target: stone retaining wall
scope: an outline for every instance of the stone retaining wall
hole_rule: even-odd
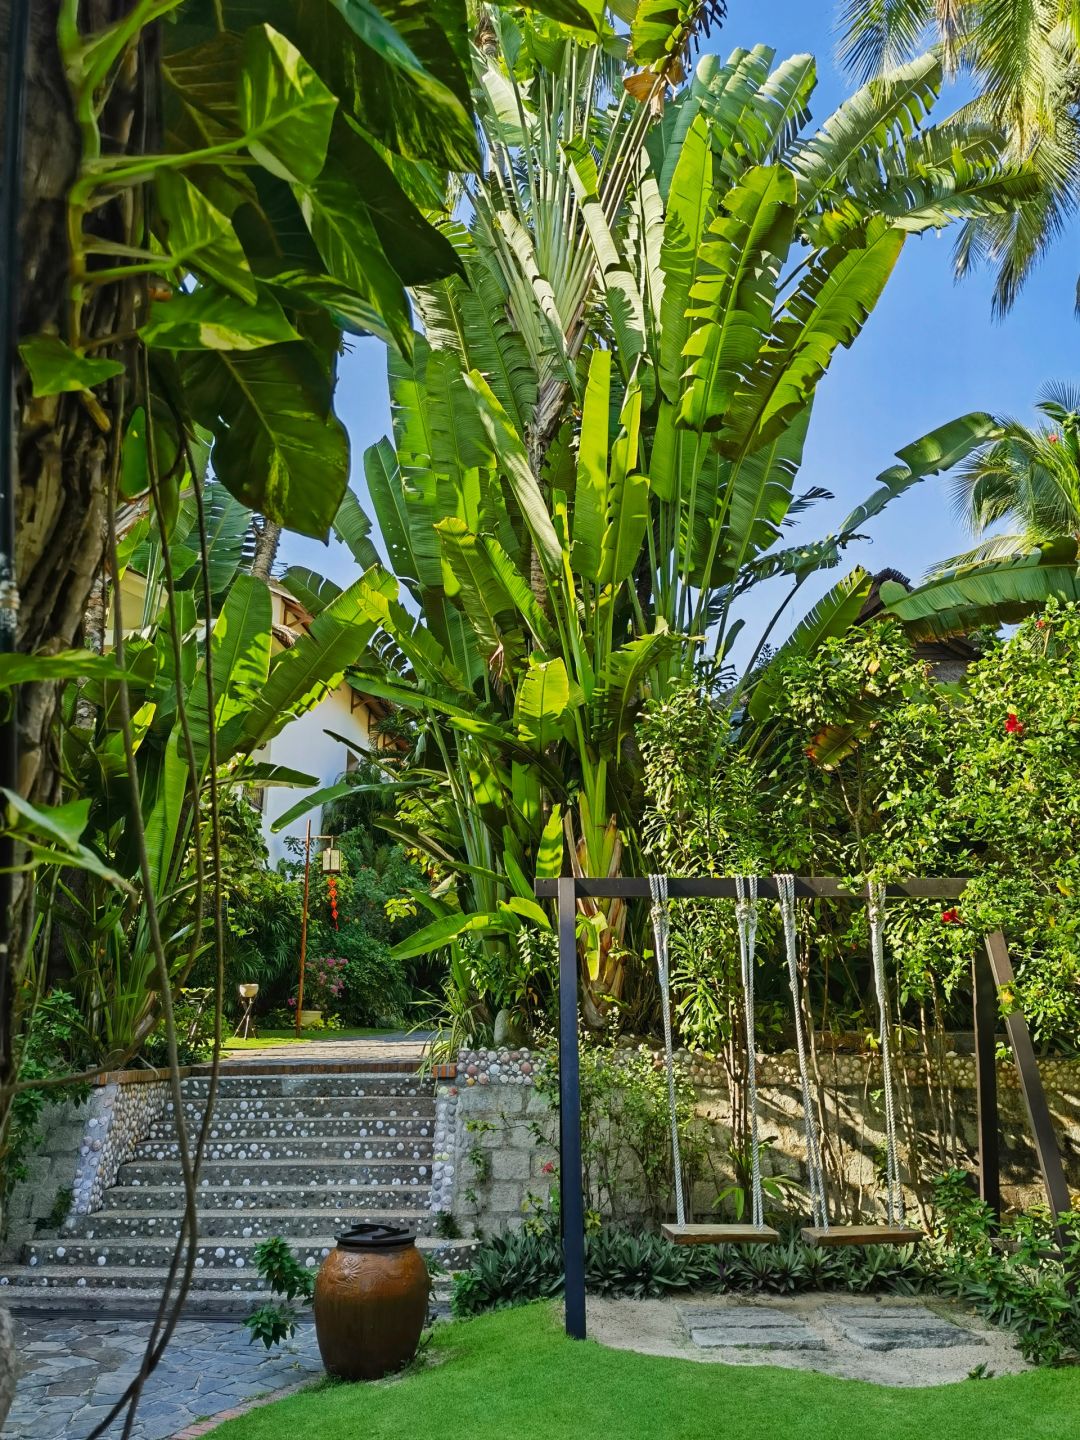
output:
[[[441,1087],[442,1103],[453,1103],[453,1149],[438,1209],[446,1207],[447,1192],[455,1218],[466,1231],[489,1231],[520,1224],[537,1197],[543,1200],[557,1179],[557,1114],[533,1085],[543,1061],[527,1050],[461,1051],[455,1085]],[[950,1084],[945,1096],[929,1086],[924,1057],[897,1059],[902,1174],[928,1177],[952,1162],[972,1166],[977,1148],[974,1057],[950,1053],[944,1063]],[[879,1062],[863,1054],[829,1054],[821,1057],[821,1099],[828,1118],[832,1173],[842,1175],[842,1202],[848,1213],[875,1213],[880,1187],[877,1169],[884,1141]],[[766,1174],[789,1175],[805,1185],[805,1146],[799,1078],[794,1051],[758,1057],[761,1134],[775,1139],[762,1158]],[[708,1211],[731,1172],[727,1156],[732,1111],[723,1066],[705,1057],[680,1052],[679,1059],[694,1083],[709,1156],[706,1176],[696,1188],[692,1203],[699,1216]],[[1007,1201],[1021,1206],[1044,1198],[1014,1065],[1007,1060],[998,1067],[1003,1187]],[[1041,1070],[1071,1187],[1080,1191],[1080,1061],[1044,1061]],[[618,1185],[629,1211],[646,1208],[641,1170],[629,1167]],[[907,1186],[907,1201],[916,1214],[927,1186]],[[948,1140],[945,1160],[930,1142],[941,1129]],[[913,1149],[906,1137],[919,1136]]]
[[[130,1156],[163,1110],[168,1094],[168,1082],[159,1079],[156,1072],[135,1071],[106,1076],[83,1102],[68,1101],[44,1108],[38,1126],[45,1139],[26,1159],[27,1179],[16,1184],[9,1199],[0,1257],[14,1259],[60,1205],[64,1194],[70,1192],[69,1214],[89,1214],[101,1207],[105,1190],[114,1183],[119,1168]]]

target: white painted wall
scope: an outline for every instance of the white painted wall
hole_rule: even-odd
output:
[[[289,723],[268,745],[258,752],[257,758],[315,776],[320,786],[335,783],[346,770],[349,754],[347,747],[326,732],[332,731],[367,749],[371,748],[368,733],[368,711],[364,701],[347,685],[343,684],[313,709]],[[303,840],[308,816],[303,817],[276,834],[270,832],[274,819],[292,807],[306,793],[294,788],[270,787],[264,793],[263,832],[272,865],[287,855],[284,842],[289,835]],[[309,812],[313,834],[322,833],[322,813],[320,808]]]

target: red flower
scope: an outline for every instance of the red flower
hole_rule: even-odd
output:
[[[1041,630],[1046,628],[1046,622],[1042,619],[1038,619],[1035,626]]]
[[[549,1175],[554,1173],[555,1169],[555,1165],[553,1161],[548,1161],[543,1164],[541,1168],[542,1174]]]
[[[1057,444],[1059,441],[1059,435],[1055,432],[1051,432],[1048,436],[1049,443],[1053,444]]]
[[[941,918],[942,924],[957,924],[962,923],[958,909],[953,907],[942,912]]]
[[[1008,712],[1007,718],[1005,724],[1006,733],[1011,734],[1022,735],[1025,728],[1024,724],[1020,721],[1016,712]]]

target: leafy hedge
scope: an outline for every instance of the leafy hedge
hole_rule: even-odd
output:
[[[970,1191],[965,1173],[953,1170],[937,1181],[939,1227],[923,1246],[817,1249],[805,1244],[793,1229],[778,1244],[741,1249],[732,1245],[680,1247],[655,1234],[612,1227],[586,1235],[586,1287],[591,1294],[649,1299],[677,1292],[786,1295],[816,1291],[912,1295],[927,1291],[961,1301],[989,1320],[1014,1331],[1025,1358],[1040,1363],[1080,1362],[1080,1215],[1063,1216],[1066,1245],[1059,1249],[1046,1214],[1036,1211],[995,1230],[992,1214]],[[476,1252],[471,1269],[455,1276],[451,1305],[457,1318],[560,1294],[563,1287],[561,1239],[553,1226],[509,1232],[489,1239]]]

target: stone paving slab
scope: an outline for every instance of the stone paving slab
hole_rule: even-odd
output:
[[[81,1440],[105,1415],[138,1369],[149,1328],[147,1320],[89,1319],[72,1322],[43,1316],[16,1318],[16,1351],[20,1370],[15,1399],[3,1432],[4,1440]],[[200,1421],[252,1398],[292,1387],[323,1374],[312,1323],[302,1324],[293,1340],[272,1353],[249,1343],[247,1332],[236,1322],[181,1320],[158,1369],[147,1381],[133,1433],[134,1440],[165,1440]],[[116,1425],[107,1434],[119,1437],[122,1427]]]
[[[880,1305],[837,1305],[823,1307],[822,1312],[845,1339],[866,1350],[887,1351],[902,1349],[938,1349],[943,1347],[981,1345],[985,1343],[980,1336],[935,1314],[924,1306],[887,1309]]]
[[[805,1322],[787,1312],[756,1305],[747,1306],[715,1308],[692,1306],[681,1307],[679,1313],[693,1343],[703,1349],[718,1348],[780,1350],[822,1350],[826,1341]]]

